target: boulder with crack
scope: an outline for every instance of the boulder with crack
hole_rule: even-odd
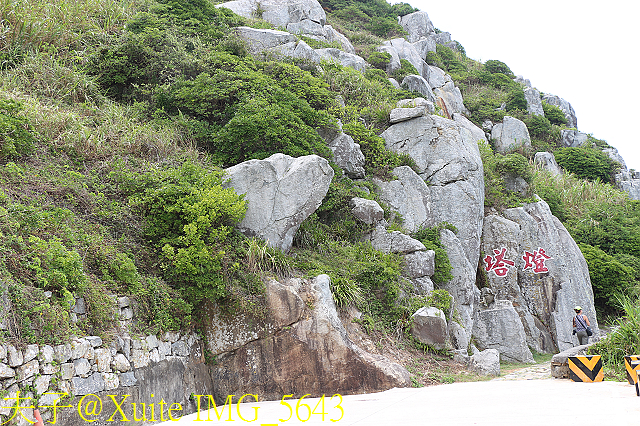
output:
[[[301,223],[318,208],[327,192],[334,173],[327,160],[316,155],[312,155],[295,158],[282,154],[275,154],[264,160],[250,160],[224,170],[227,180],[224,187],[232,187],[239,194],[243,194],[249,205],[245,216],[238,226],[241,232],[250,236],[256,236],[265,240],[272,246],[286,252],[291,248],[293,238]]]

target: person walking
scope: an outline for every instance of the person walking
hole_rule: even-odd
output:
[[[577,334],[579,345],[583,345],[588,344],[589,336],[587,332],[587,328],[590,327],[590,323],[586,315],[582,314],[582,309],[579,305],[574,308],[576,315],[573,319],[573,325],[574,333],[572,334]]]

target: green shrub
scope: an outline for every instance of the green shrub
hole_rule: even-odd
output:
[[[419,73],[416,69],[409,61],[405,59],[401,59],[400,61],[401,67],[395,70],[394,70],[392,75],[400,84],[407,75],[416,75]]]
[[[507,190],[505,186],[505,178],[521,177],[528,182],[532,182],[534,176],[530,165],[525,157],[518,153],[512,153],[507,155],[503,155],[499,153],[494,153],[491,147],[486,142],[479,142],[479,147],[483,163],[485,188],[485,206],[500,209],[509,208],[521,206],[521,204],[536,201],[528,195],[523,196],[515,192]]]
[[[610,182],[613,169],[613,162],[607,155],[596,149],[580,147],[568,147],[557,149],[554,153],[557,162],[563,169],[581,178],[594,181],[598,179],[604,182]]]
[[[533,179],[533,171],[528,159],[521,154],[515,152],[504,155],[496,155],[496,161],[495,170],[503,176],[509,175],[523,178],[527,183],[531,183]]]
[[[435,270],[434,274],[431,278],[435,284],[442,285],[454,277],[451,273],[452,268],[446,251],[440,240],[440,231],[443,229],[449,229],[457,233],[457,229],[452,225],[446,222],[443,222],[437,226],[429,228],[427,227],[422,227],[412,234],[412,237],[422,242],[428,250],[435,250]]]
[[[367,61],[376,68],[382,70],[386,70],[387,65],[391,62],[391,55],[387,52],[381,52],[377,51],[368,56]]]
[[[0,99],[0,162],[9,158],[16,158],[31,154],[35,150],[34,143],[33,128],[26,118],[18,116],[19,112],[25,108],[21,104],[13,100],[5,99]]]
[[[600,314],[612,314],[618,312],[617,296],[626,295],[629,289],[633,287],[634,277],[634,270],[624,265],[600,249],[586,244],[578,244],[581,250],[589,267],[589,273],[594,293],[594,303]]]
[[[542,100],[542,105],[545,116],[552,124],[561,125],[567,124],[567,119],[563,111],[558,107],[554,105],[549,104],[543,101]]]
[[[601,355],[606,378],[611,378],[621,382],[626,381],[626,370],[624,361],[624,357],[630,354],[636,354],[640,353],[640,321],[640,300],[637,296],[631,297],[622,296],[618,298],[618,309],[624,313],[623,316],[616,319],[611,332],[603,339],[591,346],[588,353]]]
[[[551,131],[551,123],[545,116],[539,115],[531,115],[529,118],[525,119],[525,123],[531,136],[533,137],[544,138],[548,137],[548,136]]]
[[[240,265],[227,265],[227,243],[233,230],[233,226],[243,218],[246,210],[246,203],[231,189],[222,189],[222,173],[212,172],[194,164],[187,162],[178,169],[171,169],[156,171],[151,175],[120,176],[120,179],[134,179],[146,183],[140,192],[133,195],[134,202],[146,219],[146,235],[157,249],[162,260],[161,266],[166,277],[176,285],[184,289],[190,301],[198,301],[204,298],[215,299],[227,296],[225,273],[230,274]]]
[[[513,72],[510,69],[505,63],[498,60],[489,60],[485,62],[484,67],[485,70],[492,74],[500,73],[512,79],[514,76]]]
[[[458,73],[467,71],[467,67],[464,62],[460,60],[454,51],[450,48],[446,46],[438,44],[436,47],[436,52],[445,68],[444,69],[450,73]]]

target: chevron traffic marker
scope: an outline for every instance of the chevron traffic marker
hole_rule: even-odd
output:
[[[568,363],[570,372],[569,377],[573,382],[600,382],[604,380],[604,376],[603,371],[601,357],[600,355],[585,355],[583,356],[574,356],[568,357]]]
[[[637,376],[636,372],[640,369],[640,363],[636,363],[634,367],[633,362],[640,362],[640,355],[630,355],[624,357],[625,364],[626,370],[626,374],[629,384],[633,385],[637,383]]]

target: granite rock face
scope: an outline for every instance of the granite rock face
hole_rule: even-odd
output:
[[[432,227],[446,221],[458,228],[458,237],[463,245],[467,258],[472,265],[477,264],[484,211],[484,174],[477,141],[472,132],[453,121],[434,115],[417,118],[392,125],[381,136],[385,139],[387,148],[397,152],[407,154],[414,159],[419,170],[418,176],[431,185],[425,188],[418,184],[401,184],[407,192],[415,194],[410,204],[419,207],[413,223],[417,226],[424,225]],[[402,182],[416,181],[409,171],[404,168],[400,177]],[[401,214],[405,215],[410,207],[405,207]],[[396,206],[404,205],[397,201]],[[401,186],[394,183],[395,188]],[[411,189],[409,185],[417,189]]]
[[[542,105],[540,93],[537,89],[530,87],[525,87],[524,90],[525,98],[527,102],[527,111],[533,115],[544,116],[544,111]]]
[[[561,130],[562,144],[566,147],[579,147],[583,145],[588,140],[588,136],[586,133],[580,132],[576,130]]]
[[[422,39],[424,39],[435,34],[435,28],[427,13],[423,11],[419,11],[405,15],[399,18],[399,23],[409,35],[408,36],[409,43],[414,43]]]
[[[496,300],[489,308],[477,310],[473,328],[473,336],[479,349],[496,349],[500,354],[500,360],[509,362],[534,363],[532,354],[526,343],[526,338],[524,328],[518,314],[514,308],[511,301]]]
[[[244,194],[248,204],[246,215],[238,227],[244,233],[251,236],[257,236],[267,241],[272,247],[276,247],[285,252],[289,250],[292,244],[294,235],[302,222],[318,208],[327,192],[334,173],[327,160],[315,155],[294,158],[283,154],[275,154],[264,160],[250,160],[226,169],[225,174],[229,180],[225,183],[226,187],[232,187],[239,194]]]
[[[572,333],[573,306],[580,305],[591,322],[595,339],[599,336],[592,289],[586,262],[578,247],[560,221],[552,215],[547,204],[543,200],[523,206],[505,210],[501,216],[491,215],[485,217],[482,250],[486,254],[481,263],[487,273],[487,285],[492,291],[496,300],[510,300],[522,321],[528,346],[539,352],[549,352],[566,349],[575,344],[576,340]]]

